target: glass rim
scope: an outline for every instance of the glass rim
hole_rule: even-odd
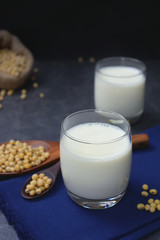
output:
[[[70,114],[63,120],[61,124],[61,128],[63,131],[64,135],[72,140],[73,140],[80,143],[87,144],[100,145],[104,144],[108,144],[112,143],[117,142],[126,137],[131,132],[131,128],[130,124],[123,116],[116,112],[107,110],[107,111],[99,109],[86,109],[84,110],[77,111],[75,112]],[[66,121],[73,116],[77,115],[78,114],[85,113],[87,112],[104,113],[108,113],[113,114],[120,118],[127,124],[127,131],[121,136],[114,139],[100,142],[84,141],[72,136],[66,132],[68,131],[64,129],[64,125],[65,121]],[[114,126],[116,126],[115,124]]]
[[[140,60],[135,58],[119,56],[120,57],[116,56],[118,57],[111,57],[100,59],[96,64],[96,68],[95,68],[98,73],[104,76],[120,78],[130,78],[138,76],[144,74],[146,71],[146,65]],[[124,61],[128,61],[133,62],[139,64],[143,67],[143,71],[142,69],[139,73],[127,76],[118,76],[111,74],[102,73],[100,70],[100,68],[101,67],[97,66],[105,62],[114,61],[112,60]],[[130,65],[121,64],[117,65],[119,64],[115,65],[116,66],[123,66],[132,67],[131,65],[129,66]],[[110,64],[110,66],[108,64],[108,67],[111,67],[114,65]],[[137,67],[133,67],[135,68],[140,69]]]

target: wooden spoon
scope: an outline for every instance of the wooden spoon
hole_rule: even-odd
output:
[[[6,179],[12,177],[22,175],[33,171],[38,170],[42,168],[50,166],[54,163],[58,161],[60,156],[59,149],[59,144],[58,142],[50,141],[33,140],[31,141],[22,141],[20,142],[25,142],[35,148],[39,146],[43,146],[46,152],[47,150],[50,154],[49,158],[45,160],[45,161],[38,165],[22,171],[16,172],[12,172],[0,173],[0,180]],[[9,143],[7,142],[3,143],[0,144],[0,145]]]
[[[37,174],[44,173],[46,177],[47,176],[52,179],[52,182],[48,189],[45,190],[39,194],[35,194],[34,196],[30,196],[29,194],[25,192],[26,186],[32,181],[32,177],[29,178],[25,183],[22,188],[21,195],[22,193],[23,198],[28,199],[32,199],[40,197],[45,194],[53,187],[57,177],[60,170],[60,161],[59,161],[52,166],[44,170],[37,172]]]
[[[136,135],[132,135],[132,144],[133,150],[136,150],[146,148],[149,146],[149,136],[146,134],[134,134]]]
[[[58,161],[60,157],[59,142],[49,141],[33,140],[31,141],[22,141],[20,142],[25,142],[32,146],[33,147],[43,146],[45,150],[49,152],[50,153],[50,157],[46,160],[40,164],[31,168],[18,172],[12,172],[0,173],[0,180],[2,180],[8,178],[25,174],[43,168],[47,167]],[[135,134],[137,135],[132,135],[132,142],[133,150],[138,149],[140,149],[148,147],[149,143],[149,138],[147,134]],[[7,144],[9,142],[7,142],[3,144]],[[0,144],[1,146],[3,143]]]

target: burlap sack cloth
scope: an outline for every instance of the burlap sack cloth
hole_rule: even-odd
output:
[[[19,54],[24,55],[26,58],[26,63],[22,73],[17,77],[11,76],[7,74],[0,72],[0,88],[7,89],[16,89],[22,86],[26,81],[29,77],[30,74],[33,67],[34,59],[32,54],[22,43],[16,36],[12,35],[8,32],[3,30],[0,30],[0,49],[5,48],[11,49],[12,50]]]

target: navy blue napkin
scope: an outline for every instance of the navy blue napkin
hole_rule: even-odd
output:
[[[147,149],[136,151],[133,154],[131,177],[127,191],[123,199],[115,206],[109,209],[101,210],[91,210],[82,208],[73,202],[67,195],[62,178],[60,173],[54,188],[47,194],[40,199],[38,199],[31,201],[23,199],[21,195],[21,189],[25,181],[31,174],[3,181],[0,182],[0,207],[6,216],[9,222],[12,223],[18,234],[19,239],[40,240],[64,239],[85,240],[93,240],[120,239],[127,240],[138,239],[152,232],[160,227],[160,212],[151,213],[146,211],[138,211],[136,205],[140,202],[145,202],[148,200],[141,196],[141,187],[144,183],[148,184],[150,188],[156,188],[159,193],[156,198],[160,198],[160,187],[159,181],[160,171],[160,125],[155,127],[144,132],[149,133],[150,141],[150,147]]]

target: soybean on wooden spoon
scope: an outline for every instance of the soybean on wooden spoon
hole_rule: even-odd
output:
[[[52,182],[50,186],[49,184],[49,188],[45,189],[44,191],[39,194],[35,194],[34,196],[30,196],[29,194],[25,192],[26,186],[32,181],[32,177],[29,178],[25,183],[22,188],[21,195],[22,193],[23,198],[30,200],[33,199],[40,197],[48,192],[53,187],[57,177],[60,170],[60,161],[59,161],[50,167],[46,169],[42,170],[36,173],[38,174],[43,173],[44,173],[46,177],[47,176],[52,179]]]
[[[21,141],[21,142],[25,142],[34,148],[36,148],[39,146],[43,146],[46,152],[47,150],[50,154],[49,158],[45,160],[45,161],[40,164],[35,166],[28,169],[24,169],[23,171],[15,172],[4,172],[6,173],[0,172],[0,180],[3,180],[8,178],[15,177],[37,170],[38,171],[43,168],[51,166],[53,164],[58,161],[60,156],[59,149],[59,142],[52,141],[36,140],[29,140],[25,141]],[[0,144],[0,145],[9,143],[7,142],[3,143]]]

